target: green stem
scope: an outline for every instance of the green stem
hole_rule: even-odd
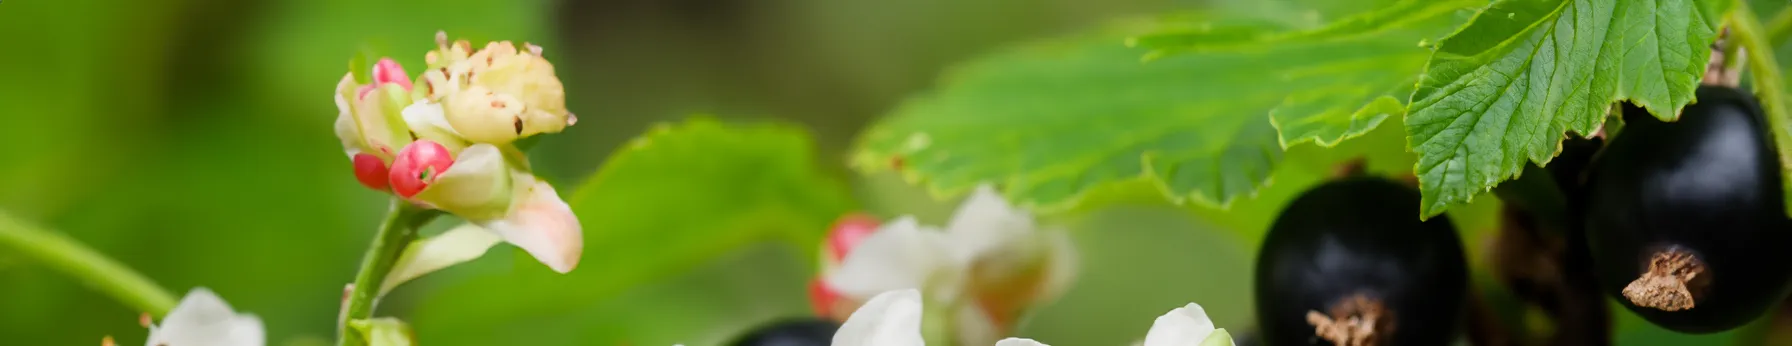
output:
[[[1766,22],[1766,35],[1768,42],[1775,43],[1783,43],[1792,36],[1792,6],[1787,6],[1782,9]],[[1734,6],[1748,6],[1747,2],[1740,2]]]
[[[176,305],[176,297],[142,275],[67,236],[31,225],[0,211],[0,248],[10,249],[31,259],[57,269],[80,280],[88,286],[108,294],[135,309],[159,316],[164,314]]]
[[[356,333],[348,325],[351,321],[370,318],[384,280],[392,270],[394,264],[407,246],[417,238],[417,228],[431,219],[437,214],[433,211],[415,206],[398,198],[393,198],[392,204],[373,241],[364,255],[339,325],[339,339],[337,344],[343,346],[355,346],[364,345],[364,337],[350,334]]]
[[[1782,174],[1792,173],[1792,158],[1792,134],[1787,131],[1792,128],[1792,110],[1788,110],[1786,99],[1785,80],[1775,56],[1775,46],[1769,42],[1767,34],[1746,2],[1738,0],[1733,6],[1734,9],[1728,19],[1731,30],[1731,34],[1750,56],[1746,59],[1755,95],[1760,98],[1773,139],[1779,152]],[[1786,184],[1781,190],[1788,196],[1792,196],[1792,184]],[[1792,204],[1787,204],[1788,212],[1792,214]]]

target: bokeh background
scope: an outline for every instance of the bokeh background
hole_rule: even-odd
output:
[[[570,196],[619,147],[654,124],[706,113],[728,121],[780,121],[798,125],[815,138],[815,170],[848,185],[859,208],[884,217],[911,213],[935,223],[944,221],[957,201],[935,199],[892,176],[858,176],[843,165],[854,135],[906,97],[929,87],[943,68],[1009,42],[1070,33],[1117,18],[1207,6],[1194,0],[676,0],[524,1],[182,0],[2,0],[0,9],[0,210],[67,234],[120,260],[177,293],[202,285],[266,320],[271,345],[330,344],[339,300],[385,207],[385,198],[356,184],[330,128],[336,113],[330,94],[357,52],[392,55],[416,73],[437,29],[478,42],[504,39],[540,43],[557,67],[580,123],[562,134],[545,137],[531,152],[537,171]],[[651,248],[655,236],[608,237],[588,225],[587,239],[639,243],[588,243],[586,262],[572,275],[554,276],[510,246],[501,246],[486,257],[404,286],[387,299],[379,313],[412,320],[424,345],[712,345],[764,321],[809,314],[804,284],[813,274],[813,246],[774,241],[752,242],[663,270],[641,272],[624,263],[592,264],[613,249]],[[1018,334],[1061,345],[1125,345],[1139,339],[1157,315],[1191,301],[1203,303],[1222,328],[1250,330],[1250,264],[1260,223],[1232,220],[1228,213],[1173,206],[1145,194],[1122,191],[1099,197],[1103,206],[1045,217],[1047,223],[1072,229],[1084,253],[1083,276],[1064,299],[1040,309]],[[136,312],[26,258],[0,252],[0,345],[92,345],[108,334],[127,345],[143,342]],[[1390,172],[1411,167],[1395,123],[1338,151],[1296,150],[1265,196],[1288,196],[1319,180],[1333,157],[1367,153],[1375,170]],[[1620,312],[1621,344],[1707,344],[1727,342],[1730,334],[1696,337],[1664,333]],[[1486,198],[1453,214],[1479,264],[1495,200]],[[1273,214],[1277,204],[1244,202],[1233,213]],[[703,218],[705,210],[653,210],[668,217]],[[824,233],[828,218],[793,232]]]

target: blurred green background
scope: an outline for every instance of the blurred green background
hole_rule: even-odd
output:
[[[923,221],[944,222],[956,201],[939,201],[891,176],[857,176],[842,164],[855,133],[908,95],[928,88],[945,66],[1017,40],[1066,34],[1116,18],[1204,6],[1197,0],[905,0],[694,0],[526,1],[176,0],[148,1],[4,0],[0,8],[0,159],[0,209],[68,234],[136,268],[177,294],[206,285],[267,323],[271,345],[323,345],[332,338],[339,300],[386,205],[384,196],[358,186],[329,126],[337,113],[329,95],[357,51],[393,56],[416,73],[437,29],[467,39],[532,41],[543,46],[563,80],[579,125],[543,139],[531,153],[537,171],[570,197],[619,147],[654,124],[704,112],[733,122],[778,119],[800,125],[814,137],[816,170],[851,187],[856,205],[882,217],[917,213]],[[422,344],[711,345],[773,318],[808,314],[805,283],[812,275],[812,247],[763,240],[662,272],[625,274],[643,283],[619,286],[607,280],[628,264],[592,264],[597,252],[638,245],[587,243],[586,262],[570,276],[553,276],[512,246],[397,289],[378,313],[414,321]],[[1278,201],[1319,180],[1335,158],[1367,152],[1376,171],[1391,172],[1411,167],[1395,123],[1336,152],[1296,148],[1261,203],[1244,202],[1231,214],[1163,204],[1145,186],[1096,196],[1104,207],[1045,217],[1048,223],[1072,228],[1084,253],[1083,274],[1068,296],[1040,310],[1018,334],[1061,345],[1125,345],[1141,338],[1155,316],[1191,301],[1203,303],[1222,328],[1249,330],[1250,262],[1263,215],[1273,215]],[[0,345],[91,345],[110,334],[127,346],[143,342],[136,312],[47,268],[0,252]],[[1478,257],[1495,201],[1490,196],[1453,214]],[[1624,316],[1621,343],[1706,344],[1728,335],[1695,338],[1664,333]],[[793,233],[820,234],[831,219],[822,218]],[[704,218],[677,210],[660,210],[671,217]],[[587,226],[587,242],[608,231]]]

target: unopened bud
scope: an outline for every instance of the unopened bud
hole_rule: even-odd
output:
[[[403,197],[409,198],[433,184],[442,172],[448,170],[453,163],[453,158],[449,151],[440,144],[427,140],[418,140],[404,147],[398,154],[389,172],[389,181],[394,191]]]
[[[398,84],[406,91],[412,90],[412,82],[402,67],[397,62],[390,58],[382,58],[372,69],[373,84],[378,85],[389,83]]]
[[[851,249],[864,239],[876,231],[880,223],[875,217],[862,213],[852,213],[843,216],[834,223],[827,236],[827,249],[828,260],[837,263],[842,260]]]
[[[843,318],[850,313],[850,308],[841,306],[841,294],[826,285],[826,281],[818,278],[811,280],[809,287],[809,294],[811,305],[817,316],[826,319],[839,319]],[[847,308],[844,314],[841,313],[843,308]]]
[[[373,190],[384,191],[388,190],[389,186],[389,171],[384,162],[379,158],[373,155],[364,153],[358,153],[353,158],[353,165],[355,177],[361,184]]]

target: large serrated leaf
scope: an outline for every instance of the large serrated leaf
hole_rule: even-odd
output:
[[[700,117],[683,123],[660,125],[616,151],[596,174],[567,199],[583,225],[585,246],[580,266],[567,275],[558,275],[524,257],[516,261],[529,264],[503,275],[474,277],[428,296],[416,318],[424,340],[456,340],[468,344],[503,344],[511,335],[493,332],[486,323],[514,323],[545,315],[572,313],[605,302],[632,287],[687,270],[752,243],[785,238],[807,250],[819,243],[831,222],[854,206],[846,186],[818,169],[810,136],[801,129],[781,124],[728,124]]]
[[[1479,0],[1434,1],[1407,0],[1384,9],[1363,13],[1311,30],[1293,30],[1287,23],[1230,17],[1218,12],[1196,12],[1131,33],[1150,33],[1132,38],[1134,44],[1155,49],[1147,63],[1137,61],[1147,51],[1121,46],[1120,34],[1108,32],[1023,45],[973,60],[950,72],[938,90],[910,101],[865,134],[853,163],[867,172],[894,168],[942,195],[960,194],[981,182],[997,182],[1015,203],[1049,211],[1070,207],[1092,189],[1125,181],[1150,180],[1172,200],[1222,206],[1261,187],[1286,146],[1311,141],[1326,145],[1369,131],[1389,116],[1404,111],[1397,97],[1408,94],[1428,54],[1422,43],[1449,32],[1462,10],[1483,3]]]
[[[1517,174],[1527,162],[1546,164],[1555,154],[1565,131],[1590,134],[1601,125],[1609,107],[1615,101],[1630,100],[1665,120],[1675,119],[1677,110],[1693,100],[1693,93],[1703,74],[1719,19],[1729,2],[1718,0],[1571,0],[1565,1],[1503,0],[1480,12],[1465,28],[1441,41],[1408,105],[1409,145],[1421,158],[1415,167],[1423,193],[1422,217],[1434,216],[1449,206],[1464,203]]]

